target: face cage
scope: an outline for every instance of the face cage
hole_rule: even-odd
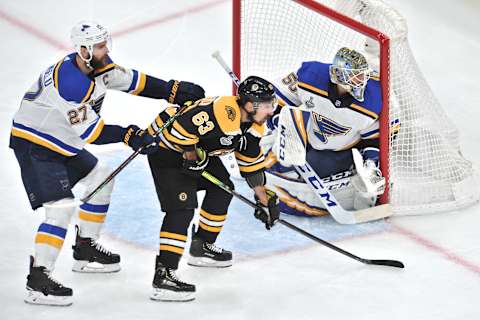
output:
[[[367,68],[359,69],[350,69],[331,66],[330,71],[331,77],[333,82],[337,84],[347,85],[353,88],[360,88],[365,87],[367,83],[370,78],[371,70]]]

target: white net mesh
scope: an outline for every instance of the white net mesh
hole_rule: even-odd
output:
[[[406,23],[400,14],[380,0],[319,0],[318,2],[383,33],[390,38],[390,106],[389,123],[400,124],[400,130],[390,138],[389,158],[390,164],[390,186],[389,200],[396,214],[421,214],[455,209],[469,205],[479,200],[478,176],[471,163],[463,158],[459,150],[458,131],[448,118],[423,77],[412,54],[408,43]],[[346,46],[364,53],[372,67],[378,69],[378,52],[370,46],[365,48],[367,37],[299,3],[303,1],[279,0],[242,0],[241,5],[240,51],[241,79],[251,74],[273,79],[298,69],[301,62],[314,60],[331,62],[336,51],[340,48]]]

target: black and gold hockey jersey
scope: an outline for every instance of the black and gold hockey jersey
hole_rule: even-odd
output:
[[[160,147],[180,152],[194,150],[195,146],[205,150],[209,156],[219,156],[234,152],[241,174],[245,177],[264,169],[265,158],[259,144],[261,137],[266,133],[266,126],[250,122],[242,123],[240,108],[237,103],[237,96],[223,96],[221,97],[211,97],[198,100],[184,111],[170,126],[158,135]],[[180,109],[172,105],[160,113],[148,128],[148,132],[152,135]]]

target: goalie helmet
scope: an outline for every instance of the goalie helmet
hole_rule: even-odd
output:
[[[268,81],[264,79],[257,76],[250,76],[243,81],[239,84],[237,95],[239,98],[239,102],[240,106],[244,106],[246,102],[252,102],[255,109],[258,108],[259,104],[265,102],[270,102],[275,103],[275,95],[274,86]]]
[[[370,77],[371,70],[369,68],[366,58],[360,53],[350,48],[343,47],[336,53],[332,64],[329,69],[330,73],[330,80],[335,84],[340,85],[346,89],[353,97],[359,101],[363,101],[365,88]]]
[[[107,41],[107,48],[111,51],[111,38],[108,30],[96,22],[92,21],[81,21],[74,26],[71,31],[71,40],[74,46],[75,50],[79,55],[82,60],[89,64],[93,57],[93,53],[94,45]],[[86,47],[90,57],[86,58],[81,55],[81,47]]]

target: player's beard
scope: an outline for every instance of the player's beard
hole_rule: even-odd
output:
[[[101,59],[97,59],[94,55],[92,58],[90,62],[91,67],[94,69],[99,69],[107,65],[107,55],[106,55]]]

